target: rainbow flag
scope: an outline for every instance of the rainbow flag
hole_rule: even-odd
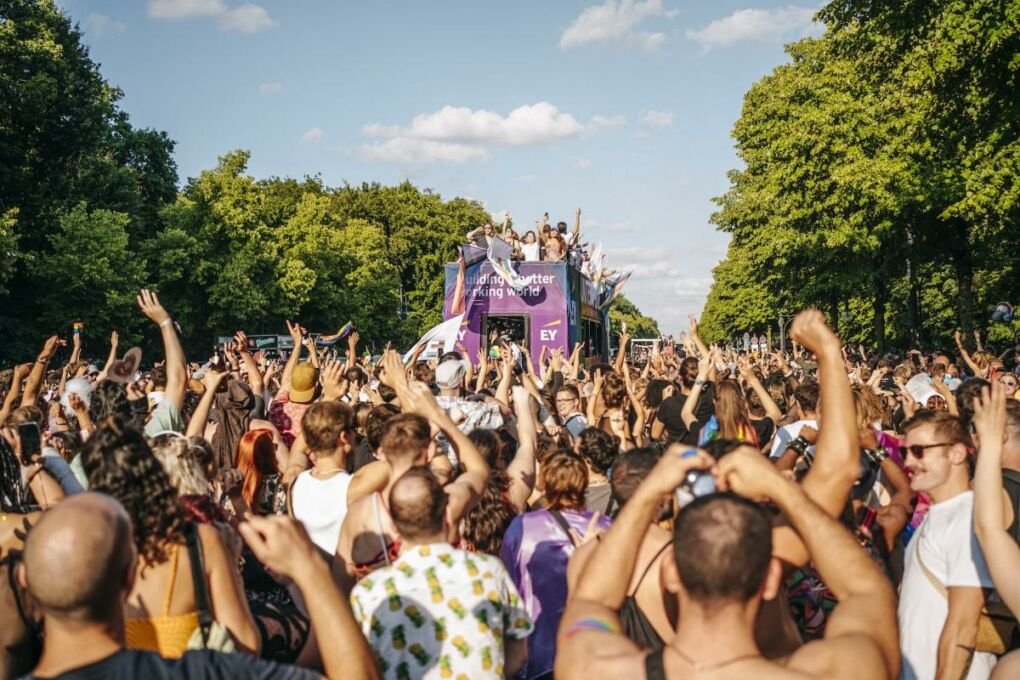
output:
[[[353,323],[349,320],[336,334],[321,336],[316,341],[317,346],[330,346],[347,337],[353,329]]]

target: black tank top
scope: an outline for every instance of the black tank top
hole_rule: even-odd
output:
[[[644,666],[645,666],[646,680],[666,680],[663,658],[664,648],[660,648],[646,655]]]
[[[1013,512],[1013,520],[1006,531],[1020,544],[1020,471],[1009,469],[1002,469],[1003,487],[1009,497]]]
[[[666,542],[659,550],[646,567],[633,591],[627,595],[620,609],[619,614],[623,633],[636,644],[645,649],[660,650],[664,647],[664,642],[641,609],[636,599],[636,594],[648,572],[665,550],[671,546],[673,542]]]

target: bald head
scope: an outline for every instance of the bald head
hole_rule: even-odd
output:
[[[98,493],[85,493],[69,497],[45,513],[28,535],[24,553],[24,577],[28,589],[48,616],[98,622],[105,622],[118,615],[122,605],[121,594],[131,586],[135,558],[130,519],[124,509],[116,500]]]
[[[401,476],[391,489],[389,502],[391,515],[395,525],[403,538],[413,542],[431,539],[444,535],[444,520],[447,501],[447,495],[430,469],[425,466],[415,466]]]

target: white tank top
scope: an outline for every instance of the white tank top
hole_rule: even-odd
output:
[[[347,494],[353,476],[342,471],[327,479],[321,480],[313,476],[310,470],[302,473],[297,477],[291,490],[291,501],[294,517],[304,525],[315,545],[331,556],[335,553],[342,524],[348,510]]]
[[[521,242],[520,248],[526,262],[535,262],[540,261],[540,243],[536,242],[530,244]]]

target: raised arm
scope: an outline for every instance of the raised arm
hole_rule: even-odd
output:
[[[769,392],[764,387],[748,363],[746,359],[742,359],[738,362],[740,373],[748,384],[758,397],[764,408],[767,417],[773,421],[776,426],[782,420],[783,414]]]
[[[807,310],[798,314],[791,327],[791,335],[802,345],[817,356],[820,393],[820,411],[826,414],[819,431],[813,465],[802,483],[804,493],[831,517],[836,517],[843,509],[854,483],[860,476],[860,451],[853,399],[843,361],[840,340],[827,326],[819,310]],[[799,565],[806,563],[807,555],[803,544],[797,537],[779,528],[774,535],[774,549],[776,556],[792,564]]]
[[[190,437],[194,436],[199,437],[204,436],[209,414],[214,401],[217,389],[228,374],[210,369],[203,374],[201,381],[205,390],[187,425],[185,436]]]
[[[21,394],[22,386],[25,377],[29,375],[32,369],[32,364],[22,364],[14,367],[10,386],[3,404],[0,408],[0,426],[4,423],[12,410],[14,409],[14,405]]]
[[[96,378],[96,382],[97,384],[107,379],[109,375],[109,372],[117,358],[117,352],[119,341],[119,336],[117,331],[112,331],[110,341],[111,345],[111,349],[106,362],[103,368]]]
[[[699,359],[697,377],[685,402],[681,411],[681,418],[686,428],[690,430],[692,426],[697,420],[695,413],[696,407],[704,388],[707,383],[709,373],[712,362],[712,359],[707,352]]]
[[[506,469],[510,482],[508,493],[509,499],[519,513],[525,510],[527,501],[535,485],[536,469],[537,427],[529,393],[525,388],[516,385],[512,391],[512,400],[517,419],[518,445],[515,457]]]
[[[698,328],[699,328],[697,319],[692,313],[689,317],[689,336],[694,343],[700,356],[707,356],[709,352],[708,348],[701,339],[698,332]]]
[[[879,650],[885,667],[885,677],[898,677],[900,662],[895,597],[890,581],[871,560],[848,531],[810,499],[801,488],[781,475],[763,456],[749,447],[742,447],[720,459],[717,469],[717,484],[721,489],[732,491],[748,498],[769,498],[783,511],[806,546],[813,564],[839,602],[827,624],[824,642],[844,646],[841,650],[844,662],[850,651],[844,645],[850,645],[860,652],[860,666],[851,671],[838,667],[836,659],[825,653],[824,645],[806,645],[790,658],[790,667],[808,671],[813,677],[877,677],[883,674],[866,665],[874,658],[862,644],[865,640]]]
[[[283,370],[280,383],[281,389],[287,390],[291,390],[291,378],[293,370],[299,362],[302,348],[302,340],[303,328],[297,323],[291,323],[288,319],[286,323],[289,334],[292,340],[293,348],[288,358]]]
[[[982,372],[974,362],[971,356],[966,349],[963,343],[963,338],[960,331],[956,331],[954,337],[959,353],[969,368],[972,374],[976,377],[983,377]]]
[[[579,242],[581,226],[581,209],[577,208],[575,215],[575,225],[570,239],[569,246],[575,246]]]
[[[559,628],[555,671],[557,676],[572,677],[602,677],[596,670],[600,661],[637,650],[636,645],[617,633],[621,628],[618,612],[626,596],[642,541],[649,525],[654,521],[663,498],[672,493],[691,469],[708,469],[714,462],[706,453],[673,444],[663,454],[656,466],[640,485],[626,504],[587,562],[578,579],[576,588],[570,594]]]
[[[159,327],[164,347],[165,359],[165,365],[167,372],[167,383],[164,400],[171,404],[179,411],[183,405],[187,383],[187,371],[184,353],[171,317],[161,304],[155,292],[143,288],[137,298],[138,304],[143,313]]]
[[[981,398],[974,402],[975,414],[973,420],[980,442],[974,481],[974,521],[975,531],[996,589],[1003,601],[1013,613],[1020,612],[1020,548],[1005,528],[1006,522],[1003,505],[1007,497],[1003,491],[1001,464],[1004,441],[1007,435],[1006,398],[1003,388],[998,382],[993,382],[991,390],[983,388]]]
[[[616,371],[622,373],[625,362],[627,345],[631,338],[629,333],[624,332],[620,334],[619,341],[619,345],[615,359],[614,367]]]
[[[55,334],[46,340],[43,348],[30,372],[22,394],[20,406],[34,405],[39,397],[48,365],[56,351],[59,339]]]
[[[239,331],[235,333],[235,347],[245,367],[247,382],[254,395],[262,395],[264,391],[264,384],[260,370],[248,347],[248,339],[245,331]]]

